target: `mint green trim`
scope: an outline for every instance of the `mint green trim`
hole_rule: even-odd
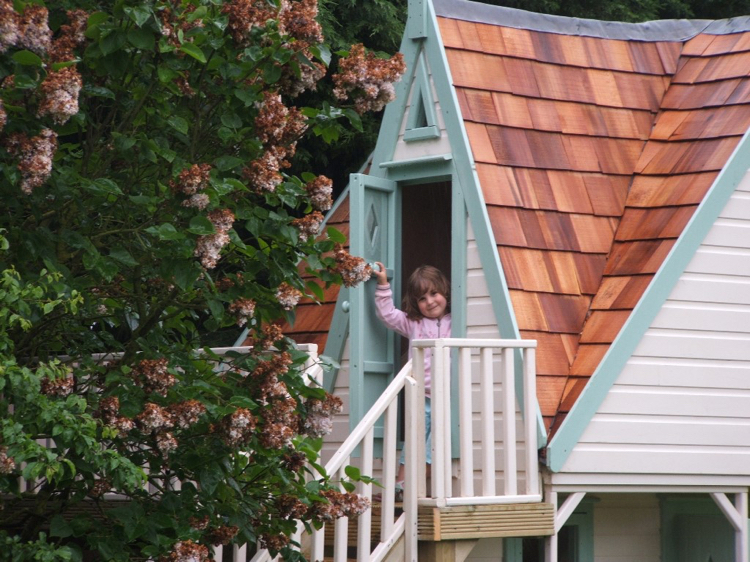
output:
[[[408,142],[440,137],[440,132],[437,125],[437,117],[435,111],[435,104],[432,94],[432,90],[423,55],[420,55],[417,60],[407,120],[405,128],[404,141]]]
[[[409,142],[438,138],[440,137],[440,132],[437,126],[433,125],[424,127],[407,129],[404,134],[404,141]]]
[[[382,168],[390,169],[414,166],[438,164],[451,161],[453,157],[451,154],[442,154],[438,155],[431,155],[417,158],[400,160],[393,160],[379,163],[379,167]],[[427,174],[431,176],[435,174]]]
[[[704,524],[706,529],[716,530],[710,523],[718,523],[719,527],[725,527],[726,534],[723,548],[726,558],[716,557],[716,561],[723,559],[730,560],[734,558],[734,534],[731,525],[712,499],[707,494],[693,494],[689,495],[670,495],[660,497],[661,531],[661,562],[692,562],[691,560],[678,557],[679,541],[689,537],[681,536],[680,527],[676,521],[679,516],[704,520],[696,522],[700,528]],[[712,533],[712,538],[719,538]],[[699,559],[703,562],[704,558]]]
[[[595,500],[591,498],[584,498],[576,509],[563,526],[563,529],[567,527],[577,527],[577,540],[575,544],[571,545],[575,552],[561,553],[560,559],[571,560],[578,562],[594,562],[594,517],[593,513]]]
[[[573,449],[645,333],[650,326],[690,261],[703,241],[733,192],[747,171],[750,160],[750,132],[745,134],[684,230],[594,373],[560,428],[551,441],[547,450],[547,464],[552,471],[559,472]]]
[[[523,562],[523,538],[502,538],[502,545],[503,549],[502,560],[504,562]]]
[[[418,39],[426,37],[427,23],[426,4],[427,0],[409,0],[408,5],[408,13],[405,36],[408,36],[409,39]]]
[[[335,305],[334,313],[329,330],[325,348],[324,355],[339,363],[341,362],[349,332],[349,317],[348,308],[344,306],[344,303],[349,301],[349,289],[341,285]],[[338,375],[339,369],[337,368],[324,374],[323,386],[329,393],[333,393]]]
[[[520,339],[520,333],[512,307],[509,293],[476,170],[453,82],[433,7],[429,0],[425,0],[428,4],[428,30],[424,45],[424,51],[428,61],[446,127],[447,136],[450,140],[456,173],[462,188],[466,205],[475,236],[480,257],[482,263],[501,337],[512,339]],[[521,354],[516,354],[516,378],[517,396],[523,413],[523,370]],[[538,444],[541,448],[546,444],[547,436],[540,410],[537,402],[537,424]]]

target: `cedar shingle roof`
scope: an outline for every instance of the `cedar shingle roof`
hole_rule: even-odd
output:
[[[510,295],[522,337],[537,340],[538,394],[545,422],[553,432],[568,413],[737,144],[750,124],[750,33],[746,18],[716,22],[658,22],[644,25],[595,22],[535,14],[456,0],[436,0],[439,28]],[[316,341],[324,343],[329,304],[314,309],[318,320],[307,325],[305,308],[299,309],[297,330],[305,329]],[[330,223],[346,223],[347,207],[340,207]]]

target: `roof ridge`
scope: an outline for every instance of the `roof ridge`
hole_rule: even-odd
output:
[[[684,42],[701,33],[720,35],[750,31],[750,16],[742,16],[723,20],[687,19],[657,20],[639,23],[621,22],[612,22],[531,12],[519,9],[481,3],[468,0],[433,0],[436,15],[478,23],[484,23],[543,32],[623,40]]]

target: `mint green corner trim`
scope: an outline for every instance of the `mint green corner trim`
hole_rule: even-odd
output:
[[[409,39],[419,39],[425,37],[427,25],[426,8],[425,4],[427,0],[409,0],[408,5],[408,13],[405,36],[408,36]]]
[[[523,562],[523,539],[516,537],[508,537],[502,539],[502,545],[503,551],[502,558],[503,562]]]
[[[510,296],[480,185],[458,101],[448,63],[431,0],[424,0],[427,5],[427,32],[424,41],[424,51],[432,73],[432,77],[445,123],[447,136],[450,140],[456,173],[463,191],[470,222],[473,227],[479,253],[490,292],[491,299],[501,338],[520,339],[520,334],[512,308]],[[519,352],[516,356],[516,384],[519,403],[523,404],[522,366],[521,355]],[[540,409],[537,402],[537,425],[538,444],[541,448],[546,444],[547,436]]]
[[[650,326],[690,261],[703,241],[730,197],[746,172],[750,161],[750,131],[745,134],[680,236],[591,378],[568,415],[548,446],[547,453],[547,464],[553,472],[559,472],[645,333]]]

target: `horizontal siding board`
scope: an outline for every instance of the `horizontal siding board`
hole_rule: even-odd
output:
[[[700,273],[684,274],[676,285],[670,298],[681,301],[720,303],[733,303],[745,305],[750,305],[750,279],[739,277]]]
[[[739,334],[728,332],[714,332],[661,330],[649,329],[634,352],[635,356],[686,358],[745,361],[750,360],[750,334]]]
[[[717,246],[733,248],[741,248],[750,249],[750,222],[729,218],[722,218],[717,221],[704,241],[704,244],[710,246]]]
[[[735,389],[747,389],[749,385],[748,376],[750,372],[750,362],[734,361],[713,361],[701,359],[677,359],[634,357],[629,362],[627,367],[620,376],[618,380],[618,385],[646,386],[661,387],[677,387]]]
[[[626,447],[579,444],[565,463],[565,472],[588,472],[650,474],[683,474],[750,475],[750,449],[718,447],[690,447],[678,445],[670,447],[662,445],[655,446],[637,445]]]
[[[581,437],[581,443],[593,443],[628,444],[634,442],[651,445],[688,445],[707,446],[712,445],[730,447],[737,446],[750,447],[750,420],[733,418],[703,418],[699,420],[690,416],[650,416],[646,418],[627,415],[610,415],[598,414]]]
[[[750,277],[750,250],[743,249],[710,247],[702,246],[697,252],[686,268],[685,272],[692,273],[709,273]]]
[[[695,303],[667,302],[653,321],[652,327],[668,329],[714,331],[747,333],[750,326],[750,305],[743,305],[708,303]]]
[[[653,415],[691,416],[697,419],[702,417],[747,418],[750,414],[750,390],[686,389],[651,389],[647,387],[622,387],[618,385],[607,395],[598,413],[605,414]]]

